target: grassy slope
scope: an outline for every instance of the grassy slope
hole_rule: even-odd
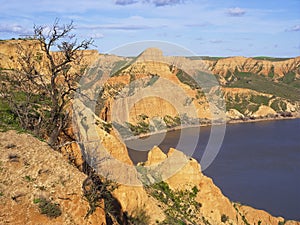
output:
[[[277,83],[271,80],[271,78],[266,77],[259,75],[247,73],[243,73],[239,72],[241,73],[237,73],[233,74],[237,77],[237,80],[232,82],[228,84],[228,88],[229,87],[248,88],[259,92],[270,94],[280,97],[292,100],[293,101],[299,101],[300,92],[300,88],[295,85],[291,85],[300,82],[297,80],[292,83],[288,84],[283,82],[277,82]]]

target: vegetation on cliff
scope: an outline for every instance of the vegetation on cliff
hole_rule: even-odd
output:
[[[16,66],[7,70],[1,70],[1,81],[0,92],[2,105],[6,106],[2,110],[6,113],[5,118],[10,123],[7,113],[10,111],[21,127],[32,132],[38,137],[46,139],[51,146],[56,147],[59,143],[58,139],[60,134],[65,130],[70,116],[66,107],[70,102],[78,86],[78,82],[82,74],[80,72],[73,69],[74,65],[80,65],[82,68],[82,49],[86,49],[94,42],[91,40],[83,40],[79,44],[72,33],[74,27],[72,23],[65,25],[60,25],[57,19],[51,27],[41,26],[35,26],[31,44],[25,45],[21,42],[17,44],[16,49],[17,53]],[[60,52],[51,52],[56,49]]]

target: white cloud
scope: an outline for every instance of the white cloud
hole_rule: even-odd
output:
[[[148,3],[153,4],[157,7],[170,6],[184,3],[186,1],[184,0],[116,0],[115,3],[117,5],[123,5],[121,6],[131,5],[139,2],[143,4]]]
[[[102,29],[113,30],[136,30],[151,29],[152,27],[148,25],[144,25],[128,24],[103,24],[101,25],[86,25],[80,26],[77,28],[84,29],[97,29],[104,30]]]
[[[230,8],[227,10],[227,14],[230,16],[238,17],[242,16],[246,14],[246,10],[238,7],[234,7],[236,8]]]
[[[215,39],[216,40],[211,40],[210,43],[215,44],[219,44],[225,42],[223,40]]]
[[[123,6],[137,3],[139,1],[135,0],[116,0],[115,3],[115,4],[119,5],[123,5]]]
[[[0,24],[0,33],[10,33],[20,35],[32,35],[33,33],[33,31],[26,28],[21,25],[17,24]]]
[[[185,2],[184,0],[152,0],[152,2],[155,6],[159,7],[161,6],[165,6],[172,5],[181,4]]]
[[[104,38],[104,34],[102,33],[91,33],[89,36],[94,39],[100,39]]]
[[[290,31],[294,31],[295,32],[300,31],[300,25],[296,25],[294,26],[290,29],[288,30]]]

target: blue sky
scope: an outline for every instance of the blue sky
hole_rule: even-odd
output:
[[[257,56],[292,57],[300,55],[300,0],[178,0],[67,0],[63,1],[59,0],[0,0],[0,39],[17,38],[23,35],[32,34],[33,24],[42,25],[51,25],[56,18],[60,18],[61,23],[69,23],[72,19],[76,28],[75,32],[79,38],[94,38],[96,47],[102,53],[108,52],[115,47],[129,43],[147,40],[154,40],[170,42],[185,47],[198,55],[221,56]]]

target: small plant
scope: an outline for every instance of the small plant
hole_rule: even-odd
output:
[[[11,148],[15,148],[17,146],[14,144],[9,144],[5,147],[9,149]]]
[[[221,222],[226,223],[228,221],[229,217],[227,215],[223,214],[221,216]]]
[[[195,198],[199,190],[195,185],[191,190],[172,190],[166,182],[162,181],[147,187],[147,190],[150,195],[156,199],[161,202],[162,207],[167,218],[159,224],[197,224],[201,219],[196,216],[200,211],[202,204],[196,201]]]
[[[34,200],[33,198],[33,203],[35,204],[40,203],[40,199],[39,198],[35,198]]]
[[[27,175],[23,178],[28,182],[31,182],[36,180],[37,179],[30,177],[32,176]]]
[[[42,191],[45,191],[46,189],[46,187],[44,186],[37,186],[35,187]]]
[[[0,197],[4,196],[4,193],[0,191]]]
[[[193,195],[195,197],[199,191],[197,187],[198,186],[194,186],[192,189]]]
[[[83,183],[82,187],[83,189],[83,194],[85,198],[88,202],[90,207],[86,214],[85,218],[87,218],[92,214],[94,213],[97,207],[103,207],[102,203],[100,202],[104,201],[104,208],[106,215],[110,217],[114,212],[114,208],[113,201],[114,199],[111,193],[118,187],[114,182],[103,177],[100,177],[92,173],[89,176]]]
[[[12,162],[19,162],[19,158],[21,158],[16,154],[9,154],[8,157],[9,161]]]
[[[137,208],[139,209],[134,210],[131,216],[128,217],[128,221],[130,225],[148,225],[150,222],[150,218],[148,214],[147,216],[147,212],[143,209]]]
[[[202,221],[203,221],[205,225],[211,225],[211,224],[203,215],[202,217]]]
[[[285,220],[284,221],[280,221],[279,220],[278,225],[283,225],[287,222]]]
[[[44,198],[36,198],[38,199],[34,199],[33,202],[35,204],[39,204],[39,207],[40,213],[46,215],[48,217],[52,218],[56,218],[60,216],[61,216],[62,212],[60,206],[56,203],[52,203],[51,201],[47,200]]]

